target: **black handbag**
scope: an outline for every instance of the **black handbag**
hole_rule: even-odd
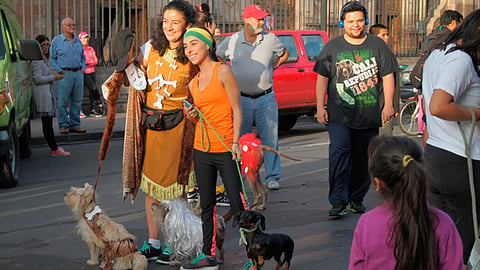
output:
[[[184,116],[182,109],[167,110],[160,110],[148,107],[149,106],[142,106],[142,112],[141,125],[149,129],[157,131],[169,130],[175,127],[183,120]]]

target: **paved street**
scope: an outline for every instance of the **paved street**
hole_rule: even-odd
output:
[[[72,156],[64,158],[49,158],[46,145],[35,145],[32,158],[21,160],[21,180],[16,188],[0,190],[0,269],[97,269],[86,264],[89,255],[87,246],[76,233],[75,226],[70,210],[63,202],[63,196],[71,186],[82,186],[86,182],[94,184],[97,170],[99,141],[84,142],[73,135],[64,136],[64,148],[72,152]],[[295,250],[291,270],[346,269],[348,265],[349,251],[354,229],[359,216],[351,213],[342,219],[332,220],[327,215],[330,206],[327,199],[328,189],[328,135],[322,126],[307,118],[296,125],[292,131],[280,134],[281,151],[289,155],[303,159],[299,162],[282,159],[281,189],[277,191],[270,191],[267,209],[261,212],[266,216],[267,232],[280,232],[290,235],[295,241]],[[144,207],[144,194],[140,192],[134,204],[122,201],[121,184],[122,136],[117,132],[102,168],[97,194],[100,205],[112,219],[124,225],[137,239],[137,245],[141,246],[147,235]],[[225,270],[239,270],[246,261],[245,248],[238,245],[239,235],[237,228],[232,228],[229,221],[225,245],[226,249],[225,263],[219,267]],[[94,131],[102,132],[105,117],[83,121],[90,134],[85,136],[92,138],[97,136]],[[366,206],[370,209],[380,201],[379,197],[372,189],[366,199]],[[154,262],[150,262],[149,269],[179,269],[174,267],[158,265]],[[32,121],[32,136],[39,137],[38,123]],[[274,269],[274,261],[267,261],[265,269]],[[121,117],[117,122],[116,129],[119,133],[123,125]],[[401,135],[396,127],[395,134]],[[221,207],[222,213],[228,209]],[[38,144],[42,139],[36,138]],[[247,186],[249,198],[251,193]]]

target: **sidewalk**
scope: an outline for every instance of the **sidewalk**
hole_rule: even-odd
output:
[[[88,117],[81,119],[81,127],[86,129],[86,133],[78,133],[60,134],[58,126],[57,118],[53,118],[53,127],[57,143],[61,144],[91,141],[98,141],[102,139],[106,120],[106,116],[98,118],[94,117]],[[31,134],[32,146],[40,146],[47,145],[43,135],[42,129],[41,118],[31,120]],[[124,138],[125,117],[125,113],[117,113],[113,133],[111,138]]]

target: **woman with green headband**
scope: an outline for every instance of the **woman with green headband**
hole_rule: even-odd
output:
[[[203,237],[203,245],[202,252],[199,257],[181,267],[181,269],[217,269],[217,260],[215,254],[216,241],[214,236],[216,205],[216,181],[217,171],[219,171],[230,199],[230,206],[234,213],[244,210],[246,205],[242,192],[241,180],[236,163],[236,159],[240,158],[241,151],[238,144],[242,119],[240,104],[240,95],[236,78],[228,65],[213,60],[210,54],[214,46],[214,41],[209,31],[202,27],[192,27],[187,30],[183,37],[183,42],[186,55],[192,64],[198,67],[200,71],[192,80],[188,86],[193,97],[194,105],[189,106],[185,105],[186,117],[196,122],[194,145],[194,164],[195,174],[199,188]]]

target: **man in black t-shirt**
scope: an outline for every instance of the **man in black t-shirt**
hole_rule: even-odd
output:
[[[371,138],[378,135],[378,128],[385,122],[391,119],[394,113],[393,104],[394,80],[393,74],[396,70],[395,59],[393,54],[383,40],[373,35],[365,34],[365,27],[368,23],[368,13],[365,7],[358,1],[352,1],[347,3],[341,8],[339,26],[345,29],[344,35],[330,40],[322,50],[313,70],[318,73],[316,89],[317,99],[317,110],[316,117],[318,122],[326,125],[330,140],[329,153],[329,201],[332,205],[329,216],[344,216],[347,212],[347,203],[353,213],[363,213],[367,210],[363,204],[364,197],[368,191],[370,184],[367,149]],[[385,102],[382,110],[379,103],[379,94],[382,90],[384,94]],[[327,109],[324,104],[326,94],[328,94]]]

